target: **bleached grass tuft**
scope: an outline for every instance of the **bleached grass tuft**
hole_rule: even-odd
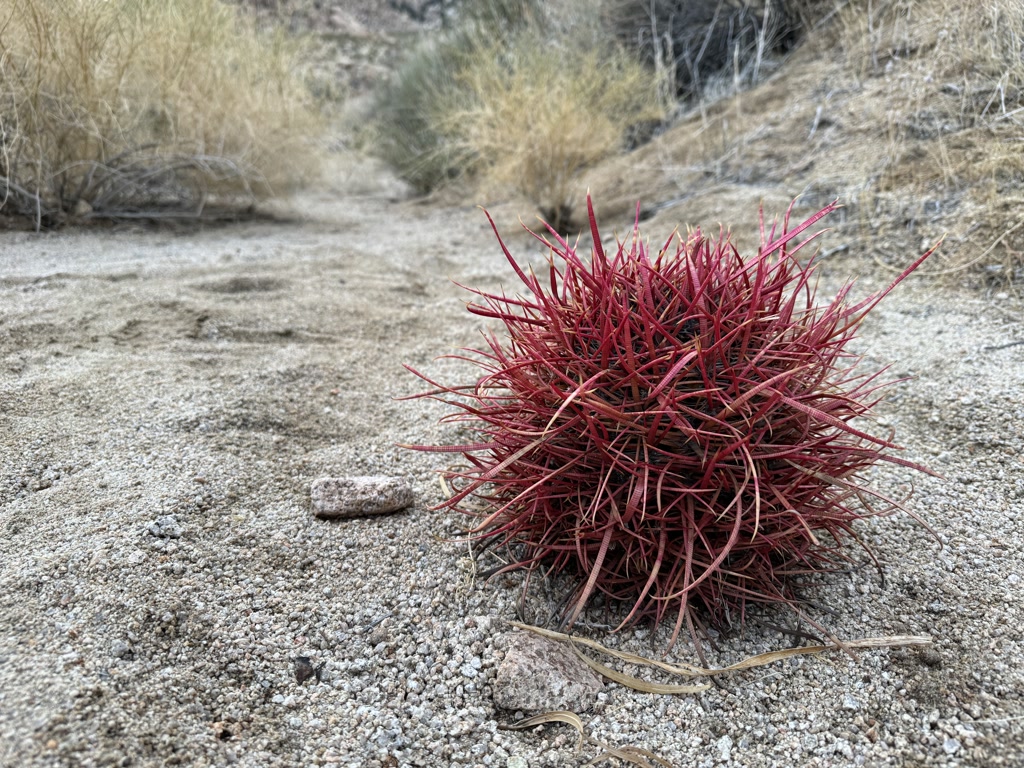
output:
[[[528,33],[510,47],[478,46],[460,77],[462,87],[459,103],[450,103],[440,117],[444,132],[452,137],[486,184],[516,190],[537,205],[543,217],[557,230],[563,231],[570,223],[582,192],[579,179],[580,172],[624,148],[630,126],[661,119],[653,75],[622,51],[577,50],[563,41],[548,41]]]
[[[68,215],[131,216],[157,213],[200,214],[211,196],[248,205],[258,198],[282,192],[310,177],[316,165],[310,145],[321,129],[320,116],[300,76],[301,45],[281,34],[261,33],[232,7],[216,0],[59,0],[0,0],[0,118],[3,134],[0,159],[0,188],[3,213],[32,218],[37,227],[60,224]]]

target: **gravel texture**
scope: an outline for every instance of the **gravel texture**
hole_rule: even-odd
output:
[[[463,368],[433,357],[477,342],[482,323],[464,311],[465,294],[447,280],[491,288],[510,279],[480,211],[327,196],[306,202],[311,220],[295,224],[256,223],[192,232],[125,230],[2,235],[0,318],[0,764],[24,766],[580,766],[593,756],[564,724],[517,732],[498,729],[517,715],[494,708],[492,690],[510,620],[519,616],[519,576],[479,581],[467,546],[449,541],[464,521],[428,510],[441,496],[434,472],[445,457],[401,450],[396,443],[456,442],[456,427],[436,424],[445,411],[435,402],[394,400],[420,389],[404,362],[450,381]],[[858,530],[884,563],[885,587],[865,556],[861,568],[820,580],[809,613],[841,638],[929,633],[933,647],[801,658],[725,678],[720,686],[695,696],[651,696],[608,684],[583,718],[592,736],[610,745],[644,747],[678,766],[1011,766],[1024,764],[1024,649],[1021,632],[1024,535],[1024,353],[1021,304],[1010,297],[950,292],[911,278],[870,316],[857,343],[868,367],[896,360],[893,375],[914,377],[890,390],[879,414],[906,447],[905,456],[943,474],[941,481],[891,466],[877,470],[876,487],[899,496],[914,483],[910,507],[935,526],[942,548],[908,517],[873,520]],[[397,514],[335,521],[316,520],[310,511],[310,485],[316,477],[410,476],[417,503]],[[792,624],[786,611],[766,610],[707,650],[710,663],[725,664],[793,641],[770,627]],[[598,627],[610,619],[595,610],[584,633],[615,647],[656,656],[668,632],[641,627],[611,636]],[[866,273],[862,292],[882,286],[871,265],[826,261],[822,289],[827,295],[851,270]],[[515,229],[518,212],[499,206],[493,211],[517,253],[538,253]],[[541,621],[558,595],[539,585],[521,608],[528,620]],[[695,662],[692,645],[682,640],[668,658]]]

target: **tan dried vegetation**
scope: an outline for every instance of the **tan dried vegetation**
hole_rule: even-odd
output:
[[[306,181],[317,162],[310,142],[321,130],[320,117],[299,75],[304,48],[286,35],[259,32],[234,9],[216,0],[0,0],[0,203],[4,214],[30,218],[37,227],[57,225],[70,216],[198,216],[211,200],[243,204]]]
[[[649,213],[669,210],[672,218],[708,225],[719,220],[741,225],[729,216],[730,206],[761,197],[772,210],[797,194],[808,208],[838,197],[846,206],[839,237],[887,269],[901,270],[921,245],[946,237],[927,274],[1003,287],[1024,281],[1024,193],[1024,15],[1017,0],[998,0],[978,6],[943,0],[852,0],[817,5],[804,42],[770,78],[751,89],[691,108],[675,125],[648,145],[582,176],[607,214],[626,214],[638,199],[656,202]]]

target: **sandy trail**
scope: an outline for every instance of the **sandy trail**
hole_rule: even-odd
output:
[[[461,369],[434,356],[475,341],[480,322],[463,311],[465,296],[447,278],[490,288],[509,277],[482,214],[475,210],[326,195],[306,201],[307,221],[251,223],[184,232],[139,229],[2,235],[0,315],[0,764],[29,766],[186,765],[501,765],[520,755],[530,766],[586,764],[557,726],[538,734],[496,731],[512,715],[494,710],[489,693],[507,619],[515,619],[518,579],[472,585],[464,547],[436,540],[460,522],[425,510],[437,500],[436,457],[399,450],[395,443],[452,441],[436,404],[393,400],[419,389],[403,362],[451,379]],[[599,739],[651,749],[677,765],[1020,765],[1024,760],[1024,642],[1021,635],[1024,539],[1024,346],[1002,346],[1022,339],[1020,303],[940,290],[913,279],[889,297],[867,322],[858,345],[870,365],[897,360],[893,373],[917,377],[893,389],[881,410],[913,460],[925,462],[947,479],[915,478],[895,468],[878,470],[878,487],[895,492],[912,478],[917,490],[911,505],[941,533],[941,551],[909,519],[874,520],[862,533],[887,566],[885,590],[869,567],[827,580],[815,596],[836,614],[819,616],[841,637],[930,633],[937,653],[879,650],[849,658],[807,659],[728,679],[723,689],[681,699],[651,697],[611,686],[586,722]],[[414,509],[389,517],[324,524],[309,515],[309,483],[319,475],[411,474],[421,499]],[[753,627],[722,640],[721,664],[785,644],[785,638]],[[292,660],[302,654],[324,665],[322,681],[295,682]],[[607,642],[649,654],[649,632],[640,628]],[[826,263],[825,292],[858,265]],[[516,230],[515,211],[498,209],[499,227]],[[525,237],[512,235],[517,253],[536,254]],[[692,661],[692,649],[681,643],[674,655]]]

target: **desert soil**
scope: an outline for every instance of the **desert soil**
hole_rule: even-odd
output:
[[[450,381],[470,375],[465,367],[433,358],[478,340],[482,322],[464,311],[465,293],[449,281],[490,288],[513,281],[479,209],[404,201],[376,169],[359,166],[336,188],[299,201],[302,218],[193,229],[130,227],[0,235],[0,762],[12,766],[290,766],[585,765],[595,752],[576,749],[574,734],[561,724],[521,733],[497,729],[517,716],[492,705],[492,682],[519,599],[519,577],[476,581],[467,546],[445,540],[463,521],[428,509],[442,497],[434,474],[444,457],[403,450],[399,443],[451,443],[459,438],[435,403],[395,399],[422,389],[403,362]],[[884,563],[884,587],[865,556],[862,567],[824,579],[813,591],[812,615],[842,638],[928,634],[933,646],[807,657],[732,676],[705,693],[675,697],[641,694],[610,683],[583,719],[592,735],[613,745],[645,747],[676,766],[1011,766],[1024,764],[1024,599],[1024,334],[1021,303],[1008,295],[985,296],[910,278],[870,316],[856,345],[869,367],[895,360],[892,376],[912,378],[891,388],[880,408],[881,423],[895,428],[906,458],[930,465],[943,479],[882,467],[872,479],[879,490],[898,495],[915,486],[908,506],[935,527],[942,546],[906,516],[874,520],[858,530]],[[308,489],[316,477],[372,474],[411,476],[418,502],[399,514],[328,523],[312,517]],[[793,641],[767,627],[792,623],[785,611],[766,610],[707,650],[711,661],[722,665]],[[885,283],[873,263],[824,261],[823,295],[857,272],[859,296]],[[641,627],[611,636],[597,627],[584,634],[648,656],[664,647],[665,633]],[[520,210],[506,203],[493,211],[518,255],[539,259],[541,252],[517,231]],[[307,657],[319,674],[297,682],[297,657]],[[695,662],[693,646],[682,640],[669,658]],[[545,595],[533,595],[529,604],[542,615]],[[604,221],[608,230],[627,230],[628,221]],[[671,212],[686,224],[685,206]]]

